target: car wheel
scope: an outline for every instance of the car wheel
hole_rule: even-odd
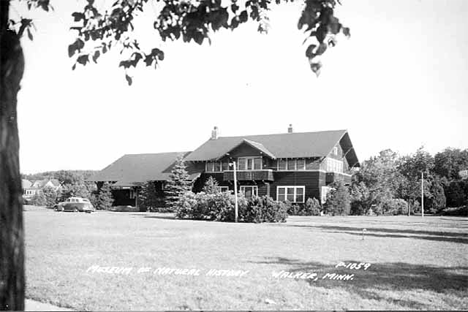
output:
[[[75,207],[73,211],[75,212],[79,212],[80,211],[76,208]]]

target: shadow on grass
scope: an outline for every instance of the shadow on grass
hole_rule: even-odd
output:
[[[399,262],[395,263],[383,263],[373,264],[367,269],[353,270],[333,265],[327,265],[317,262],[303,262],[292,259],[279,257],[277,258],[267,258],[263,261],[255,263],[281,265],[287,266],[284,271],[295,273],[304,272],[310,273],[315,272],[318,276],[318,280],[308,279],[297,279],[298,282],[308,282],[311,286],[332,289],[341,288],[358,295],[364,299],[383,301],[399,305],[406,308],[417,309],[427,309],[431,306],[412,300],[401,299],[409,290],[422,291],[432,291],[441,294],[448,294],[463,299],[468,287],[468,267],[439,267],[424,265],[418,265]],[[337,280],[329,279],[326,274],[334,274],[354,274],[353,280]],[[361,261],[348,260],[344,263],[358,263]]]
[[[444,232],[436,231],[425,231],[406,229],[371,228],[366,228],[365,236],[381,237],[404,238],[420,239],[455,243],[468,244],[468,233],[463,233]],[[359,236],[363,236],[363,227],[336,226],[326,225],[312,225],[286,225],[293,227],[300,227],[314,229],[322,229],[328,232],[337,233],[341,233]]]
[[[143,218],[156,219],[166,220],[177,221],[183,221],[202,222],[215,222],[210,220],[205,220],[193,219],[185,218],[179,219],[181,218],[176,218],[174,213],[156,213],[146,212],[148,213],[132,214],[130,215],[139,217]]]

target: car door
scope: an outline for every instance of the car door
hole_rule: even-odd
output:
[[[71,211],[75,210],[74,209],[74,199],[72,198],[68,198],[70,199],[67,199],[64,206],[64,210]]]

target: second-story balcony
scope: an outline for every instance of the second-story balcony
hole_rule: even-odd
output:
[[[327,172],[326,175],[326,184],[328,184],[339,181],[343,181],[343,183],[347,185],[351,184],[351,174],[332,172]]]
[[[250,181],[254,180],[259,181],[274,181],[273,173],[273,169],[267,169],[263,170],[237,170],[237,180],[240,181]],[[234,179],[234,171],[232,170],[228,170],[223,172],[223,180],[226,181],[233,181]]]

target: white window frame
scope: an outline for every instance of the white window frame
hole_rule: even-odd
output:
[[[263,168],[263,160],[261,156],[251,156],[247,157],[238,157],[238,161],[237,159],[238,166],[237,170],[242,171],[253,171],[262,170]],[[240,167],[240,159],[245,160],[246,167],[245,169]],[[255,168],[255,161],[256,159],[260,159],[260,168]],[[249,159],[251,162],[251,166],[249,169]]]
[[[244,193],[245,195],[245,188],[253,188],[253,194],[254,196],[258,196],[258,186],[254,185],[241,185],[240,188],[240,192]]]
[[[327,194],[334,188],[327,186],[322,186],[321,191],[320,198],[321,196],[321,204],[324,204],[326,201]]]
[[[307,169],[307,167],[306,160],[301,158],[300,159],[296,159],[296,171],[302,171]],[[299,168],[299,162],[297,161],[303,161],[303,165],[302,168]]]
[[[281,201],[287,201],[288,189],[294,189],[294,201],[290,201],[290,202],[295,203],[305,203],[305,186],[277,186],[277,188],[276,197],[278,202]],[[296,201],[297,195],[297,191],[298,189],[302,189],[302,201]],[[279,191],[280,189],[284,189],[284,200],[280,200],[279,197]]]
[[[205,172],[211,172],[209,173],[216,172],[223,172],[223,162],[221,161],[207,161],[205,164]],[[220,167],[220,171],[216,171],[214,170],[215,166],[215,163],[218,163]]]
[[[327,160],[326,168],[327,170],[325,171],[330,172],[343,173],[343,167],[344,165],[342,160],[339,160],[331,158],[328,157]]]
[[[277,171],[302,171],[306,170],[307,166],[306,160],[302,158],[294,158],[292,159],[278,159],[277,164]],[[286,162],[286,164],[285,169],[281,169],[280,166],[280,161],[282,161]],[[302,168],[298,168],[298,160],[299,160],[303,161],[303,165],[304,164]],[[290,168],[290,164],[292,165]]]
[[[227,186],[219,186],[220,191],[223,192],[229,192],[229,187]]]

